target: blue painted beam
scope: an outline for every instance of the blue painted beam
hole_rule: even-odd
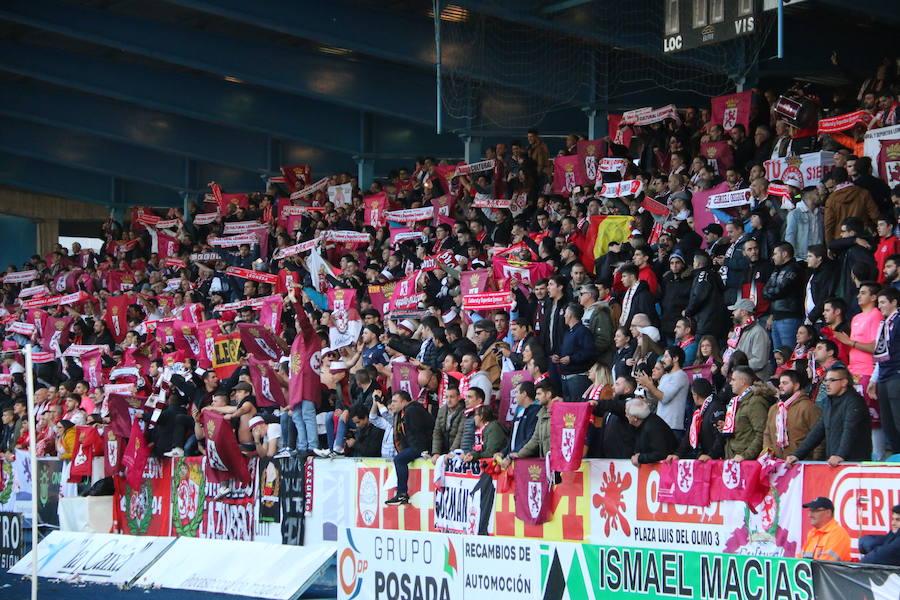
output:
[[[0,18],[63,35],[226,77],[230,77],[280,91],[323,100],[362,110],[433,125],[434,86],[431,76],[425,73],[405,72],[400,78],[395,67],[377,62],[347,61],[304,52],[288,47],[129,17],[47,0],[8,0],[0,6]]]
[[[82,169],[157,185],[177,190],[184,189],[184,163],[180,157],[107,140],[79,132],[63,131],[57,128],[0,116],[0,147],[8,152]]]
[[[105,205],[111,204],[112,177],[34,159],[0,151],[0,182],[17,187],[43,193]]]
[[[36,83],[9,82],[0,87],[0,114],[64,129],[86,133],[129,144],[248,170],[268,171],[267,158],[268,137],[263,134],[208,123],[203,121],[145,109],[99,96]]]
[[[432,21],[425,11],[411,14],[385,10],[339,0],[304,3],[302,10],[297,10],[296,0],[165,0],[169,3],[292,36],[317,41],[337,49],[354,52],[433,72],[435,65],[435,44]],[[468,23],[443,22],[443,70],[463,77],[519,90],[529,96],[541,96],[547,92],[535,84],[531,74],[503,73],[504,80],[500,83],[493,72],[478,64],[473,55],[474,48],[459,40],[468,38],[454,35],[453,30],[471,27]],[[513,46],[515,33],[498,27],[488,32],[497,47]],[[573,89],[583,85],[583,81],[573,77],[568,86]]]

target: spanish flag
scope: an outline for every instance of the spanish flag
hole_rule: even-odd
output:
[[[609,244],[613,242],[621,243],[629,239],[631,234],[631,224],[633,217],[627,215],[623,216],[617,215],[595,215],[591,217],[581,250],[582,262],[589,273],[594,273],[594,261],[607,252]]]

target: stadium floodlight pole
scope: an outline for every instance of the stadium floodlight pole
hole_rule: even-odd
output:
[[[38,485],[35,475],[37,467],[36,440],[36,421],[34,397],[33,348],[30,343],[25,346],[25,371],[27,406],[27,414],[29,430],[29,452],[31,464],[32,491],[31,496],[31,508],[32,512],[31,527],[32,548],[31,553],[32,578],[31,585],[31,600],[37,600],[38,582],[38,561]]]
[[[435,54],[436,76],[436,134],[442,134],[442,114],[441,107],[442,81],[442,64],[441,27],[441,21],[440,17],[441,11],[440,0],[433,0],[434,25],[435,29]]]
[[[777,58],[782,59],[784,55],[784,0],[778,0],[777,7]]]

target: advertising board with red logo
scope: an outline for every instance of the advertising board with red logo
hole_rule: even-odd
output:
[[[863,535],[884,534],[891,530],[891,508],[900,502],[900,467],[884,465],[842,465],[834,468],[826,464],[809,464],[804,466],[803,499],[807,501],[821,496],[831,499],[835,507],[835,519],[850,533],[853,559],[859,559],[858,542]],[[802,518],[802,534],[804,540],[810,528],[807,518]]]
[[[149,457],[142,476],[140,488],[133,490],[122,477],[115,477],[114,516],[114,528],[120,533],[132,535],[171,536],[171,502],[172,480],[172,461]]]
[[[590,466],[591,541],[616,545],[777,556],[795,556],[800,546],[802,469],[779,466],[771,478],[772,484],[763,501],[751,510],[747,503],[735,500],[712,502],[705,506],[689,506],[658,501],[661,465],[642,465],[639,470],[628,461],[592,460]],[[688,473],[686,477],[679,478],[678,485],[690,490],[694,485]]]

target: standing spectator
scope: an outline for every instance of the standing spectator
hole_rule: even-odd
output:
[[[652,413],[650,406],[641,398],[632,398],[626,402],[625,413],[629,423],[636,431],[634,453],[631,458],[631,462],[635,466],[660,462],[673,452],[677,445],[677,439],[665,421],[659,415]]]
[[[803,312],[802,303],[802,278],[799,268],[794,260],[794,249],[788,242],[781,242],[774,247],[772,254],[772,260],[776,267],[764,288],[763,295],[770,303],[771,314],[767,325],[771,330],[772,341],[773,347],[791,346],[795,340],[797,331],[802,321]]]
[[[698,378],[691,382],[690,390],[695,409],[692,416],[688,432],[682,439],[676,451],[667,458],[667,462],[677,458],[696,459],[702,461],[723,458],[725,440],[717,426],[718,422],[724,419],[726,408],[724,404],[716,397],[712,383],[705,379]]]
[[[664,273],[661,279],[661,290],[660,299],[661,311],[660,328],[662,336],[668,343],[672,343],[675,338],[674,330],[677,320],[682,316],[689,301],[692,284],[691,273],[687,268],[683,254],[680,250],[676,250],[669,256],[669,270]]]
[[[884,279],[883,283],[896,289],[900,290],[900,254],[896,254],[885,258],[883,274]]]
[[[853,160],[847,160],[848,173],[851,177],[854,185],[860,188],[867,190],[878,209],[883,216],[892,212],[892,206],[890,197],[891,191],[887,183],[882,179],[872,175],[873,170],[872,159],[867,156],[861,156]]]
[[[878,292],[878,308],[884,319],[880,325],[873,356],[876,363],[875,370],[868,387],[868,395],[878,400],[884,432],[892,452],[900,452],[900,319],[898,319],[898,302],[900,302],[900,293],[895,288],[887,287]],[[880,448],[876,447],[875,452],[878,456]]]
[[[699,343],[695,334],[695,326],[691,317],[681,317],[676,323],[674,332],[676,345],[683,350],[685,355],[684,364],[686,366],[693,365],[697,354]]]
[[[684,316],[689,317],[693,320],[696,326],[696,334],[701,336],[711,335],[717,338],[725,331],[727,323],[727,316],[719,309],[724,303],[723,295],[724,287],[719,274],[711,267],[709,255],[699,250],[693,257],[693,273],[688,301],[683,312]]]
[[[780,373],[778,386],[779,400],[769,410],[763,440],[763,452],[770,451],[777,458],[782,459],[791,454],[801,445],[812,428],[820,417],[821,411],[810,399],[802,387],[799,373],[791,368]],[[821,460],[821,447],[814,451],[814,460]]]
[[[597,354],[598,361],[606,364],[610,364],[614,347],[613,343],[614,327],[609,305],[599,300],[599,292],[596,285],[585,285],[580,288],[578,295],[579,302],[584,309],[584,314],[581,322],[588,328],[594,339],[594,348]]]
[[[824,243],[824,217],[819,204],[820,197],[817,189],[811,188],[802,192],[802,201],[798,203],[794,210],[788,212],[786,221],[785,240],[793,246],[797,257],[806,257],[809,246]]]
[[[622,284],[626,290],[623,297],[621,314],[619,324],[627,328],[631,327],[631,322],[636,314],[647,314],[652,323],[658,322],[655,306],[655,302],[646,282],[638,278],[639,272],[638,267],[632,264],[626,264],[620,270]]]
[[[826,200],[824,218],[824,235],[826,243],[840,237],[840,225],[849,217],[856,217],[862,220],[864,226],[873,225],[879,214],[877,206],[867,190],[851,183],[846,168],[836,167],[830,171],[830,177],[835,185],[835,189]]]
[[[874,257],[877,268],[877,281],[882,284],[886,284],[885,264],[889,257],[897,255],[900,251],[900,240],[894,235],[895,219],[889,218],[882,215],[877,220],[876,225],[876,229],[879,239],[875,252]]]
[[[636,377],[637,382],[646,390],[648,400],[659,403],[656,408],[656,412],[670,428],[679,441],[684,433],[685,409],[690,387],[690,380],[682,368],[685,356],[683,350],[677,346],[669,346],[661,358],[662,365],[665,372],[656,386],[650,376],[645,373],[639,373]]]
[[[512,425],[507,445],[500,459],[514,452],[518,452],[531,438],[537,424],[538,416],[541,406],[535,401],[536,389],[533,382],[522,382],[518,387],[516,393],[516,413]]]
[[[568,328],[560,346],[559,355],[554,354],[551,358],[552,362],[556,364],[560,372],[565,400],[569,402],[580,401],[584,392],[590,385],[587,373],[588,369],[592,366],[596,352],[594,348],[594,341],[589,330],[581,322],[584,310],[579,304],[571,303],[565,308],[565,324]]]
[[[770,369],[769,360],[771,349],[771,342],[768,334],[755,318],[755,305],[750,299],[740,299],[732,305],[727,308],[732,311],[733,322],[735,326],[727,338],[727,347],[723,359],[727,362],[731,354],[736,350],[744,352],[750,361],[749,366],[760,379],[766,380]]]
[[[720,267],[720,274],[725,284],[725,303],[733,303],[739,296],[744,276],[744,272],[748,266],[748,260],[743,251],[745,242],[751,237],[745,232],[743,222],[737,218],[728,222],[725,228],[730,244],[724,255],[716,257],[716,265]]]
[[[791,463],[805,459],[824,441],[828,465],[834,466],[847,461],[862,461],[869,460],[872,454],[871,421],[865,402],[853,386],[850,372],[844,367],[832,367],[826,373],[824,382],[828,398],[823,407],[821,416],[802,444],[795,453],[786,457],[786,462]]]
[[[395,423],[394,441],[397,452],[393,459],[397,481],[396,493],[384,503],[390,505],[409,503],[408,486],[408,464],[421,456],[424,451],[429,447],[428,441],[431,437],[433,424],[431,416],[421,404],[414,402],[409,394],[401,389],[393,393],[392,398],[396,414]]]
[[[763,447],[763,437],[770,404],[765,386],[761,384],[750,367],[738,366],[731,373],[731,390],[734,395],[727,405],[725,417],[719,424],[720,431],[726,436],[725,458],[740,462],[745,459],[755,459],[760,453]]]
[[[538,174],[548,177],[552,177],[552,166],[549,159],[549,151],[545,142],[540,138],[537,130],[533,129],[527,132],[527,138],[528,142],[527,155],[535,164]]]
[[[832,296],[834,292],[836,280],[835,264],[828,256],[825,246],[821,244],[814,244],[807,247],[806,260],[809,276],[806,284],[804,298],[804,309],[807,321],[814,324],[822,318],[823,306],[826,299]]]
[[[831,500],[823,497],[819,497],[802,505],[804,509],[809,509],[809,521],[812,528],[808,533],[801,552],[798,554],[798,558],[821,560],[850,561],[851,542],[849,534],[834,518],[834,506]]]
[[[504,463],[504,469],[508,464],[508,459],[525,458],[534,456],[543,457],[549,452],[550,444],[550,407],[554,399],[552,384],[545,381],[536,386],[536,395],[540,408],[537,417],[537,422],[533,435],[518,452],[512,452]]]

